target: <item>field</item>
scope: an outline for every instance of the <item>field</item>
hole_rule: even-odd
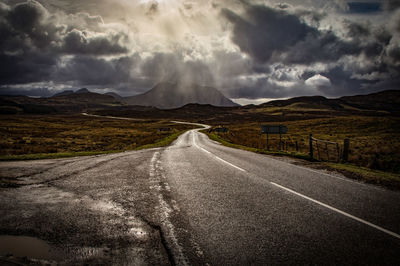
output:
[[[215,137],[226,141],[229,143],[241,145],[261,150],[266,150],[266,135],[260,133],[260,128],[261,124],[270,124],[274,125],[283,124],[288,127],[288,134],[282,135],[282,149],[300,155],[308,155],[309,151],[309,133],[315,138],[339,143],[340,152],[343,152],[343,142],[347,137],[350,141],[350,146],[348,162],[358,166],[395,173],[400,173],[400,117],[394,117],[344,116],[319,119],[289,121],[278,123],[235,123],[223,124],[229,129],[229,133],[212,133]],[[271,151],[279,151],[279,135],[269,135],[269,147]],[[337,161],[337,154],[335,150],[335,145],[328,145],[330,160]],[[319,147],[321,155],[321,159],[326,159],[325,143],[320,143]],[[314,142],[314,156],[318,158],[318,153]]]
[[[356,112],[330,109],[324,105],[317,106],[309,105],[299,107],[299,103],[283,106],[262,106],[231,108],[220,108],[207,105],[188,105],[179,109],[167,110],[133,107],[100,110],[92,113],[122,117],[128,117],[134,120],[123,120],[84,116],[80,114],[48,115],[2,115],[0,123],[0,159],[21,159],[42,158],[41,154],[45,154],[44,158],[50,158],[137,149],[168,144],[182,132],[192,126],[171,123],[170,120],[179,120],[209,124],[215,128],[220,125],[229,129],[228,133],[211,133],[210,137],[224,142],[229,145],[239,145],[254,151],[266,153],[266,135],[260,132],[260,125],[277,125],[282,124],[288,126],[288,133],[282,136],[281,149],[284,153],[307,159],[309,152],[309,133],[314,138],[338,143],[333,145],[322,142],[314,143],[314,158],[335,163],[341,161],[344,140],[349,138],[350,146],[347,163],[354,166],[396,174],[400,174],[400,119],[398,115],[385,112],[360,111]],[[279,135],[269,135],[269,150],[276,153],[279,149]],[[172,130],[168,132],[158,132],[158,128],[170,127]]]
[[[1,116],[0,125],[0,158],[7,159],[30,158],[48,158],[57,157],[56,154],[65,156],[94,154],[113,151],[132,150],[150,146],[155,144],[164,145],[185,130],[192,128],[192,126],[172,123],[167,120],[155,120],[147,119],[125,120],[91,117],[75,114],[77,115],[23,115]],[[158,128],[171,128],[170,131],[158,132]]]

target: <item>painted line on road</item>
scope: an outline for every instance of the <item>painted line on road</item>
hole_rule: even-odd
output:
[[[295,191],[280,185],[273,182],[269,182],[273,185],[287,191],[296,195],[303,198],[322,206],[336,212],[345,216],[352,219],[369,226],[378,230],[394,237],[400,239],[400,235],[391,231],[386,229],[367,221],[357,217],[326,204],[311,198]]]
[[[221,158],[215,155],[214,155],[216,159],[217,159],[237,169],[241,171],[245,172],[247,171],[233,164],[228,162]]]
[[[213,156],[217,159],[225,163],[226,164],[230,165],[230,166],[239,170],[243,172],[247,172],[247,171],[227,161],[219,157],[207,150],[197,145],[195,138],[195,134],[193,132],[195,131],[192,131],[193,141],[194,146],[209,154]]]

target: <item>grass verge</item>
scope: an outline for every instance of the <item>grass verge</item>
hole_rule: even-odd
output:
[[[262,149],[236,144],[229,142],[221,138],[217,135],[212,133],[209,133],[203,130],[201,132],[205,134],[211,139],[220,143],[225,146],[249,151],[257,153],[270,155],[281,156],[288,156],[300,159],[309,160],[307,161],[312,161],[312,159],[307,155],[299,153],[292,152],[276,151],[268,151],[264,149]]]
[[[368,168],[355,166],[350,164],[326,163],[322,163],[327,166],[327,167],[340,172],[346,176],[350,178],[359,180],[363,181],[367,183],[382,185],[386,187],[391,188],[400,189],[400,175],[398,174],[390,173],[377,170],[372,170]]]
[[[322,168],[339,172],[349,178],[359,180],[368,183],[373,184],[382,185],[391,189],[400,189],[400,175],[376,170],[372,170],[368,168],[355,166],[350,164],[328,163],[322,162],[324,163],[318,163],[318,166],[322,166]],[[268,151],[256,148],[244,146],[242,145],[231,143],[221,138],[215,134],[209,133],[203,130],[202,132],[206,134],[209,138],[220,143],[225,146],[249,151],[257,153],[278,156],[287,156],[291,157],[305,160],[309,161],[313,161],[308,155],[290,152]]]
[[[112,150],[108,151],[100,151],[78,152],[56,153],[45,153],[33,154],[11,155],[0,155],[0,161],[11,161],[28,160],[51,159],[64,158],[82,156],[91,156],[96,155],[116,153],[123,152],[129,150]],[[141,146],[137,147],[132,150],[138,150],[154,148],[159,147],[164,147],[169,145],[175,140],[182,134],[188,130],[183,130],[178,132],[177,132],[170,135],[154,143],[148,144]]]
[[[144,145],[136,148],[135,150],[149,149],[152,148],[160,147],[164,147],[169,145],[174,141],[182,134],[186,132],[188,130],[184,130],[177,132],[170,135],[154,143]]]

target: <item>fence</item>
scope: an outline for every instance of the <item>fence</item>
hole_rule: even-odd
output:
[[[312,137],[312,134],[310,134],[309,139],[309,154],[311,158],[316,159],[320,161],[333,161],[338,162],[342,161],[345,162],[348,160],[349,148],[349,139],[344,139],[343,149],[341,151],[339,143],[335,142],[318,139]]]
[[[268,150],[276,148],[277,150],[281,150],[289,152],[308,153],[312,159],[321,161],[338,162],[345,162],[348,160],[349,148],[349,139],[345,139],[343,145],[341,145],[337,142],[330,141],[314,138],[310,133],[309,139],[304,138],[302,139],[293,139],[287,135],[285,139],[281,141],[275,140],[270,141],[270,145],[267,147],[265,146]]]

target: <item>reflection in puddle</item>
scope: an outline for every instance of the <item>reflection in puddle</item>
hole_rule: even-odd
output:
[[[51,246],[46,242],[37,238],[25,236],[20,236],[0,235],[0,256],[11,255],[18,257],[26,257],[39,259],[52,260],[61,260],[66,257],[64,253],[60,250],[56,248]]]

